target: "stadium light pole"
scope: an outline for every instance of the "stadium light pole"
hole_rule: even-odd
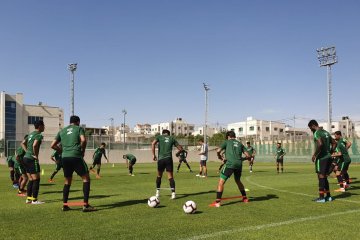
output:
[[[320,63],[320,67],[326,66],[327,68],[327,86],[328,94],[327,98],[328,102],[328,131],[331,135],[332,127],[332,83],[331,66],[337,63],[337,58],[336,53],[335,46],[331,46],[333,47],[323,47],[319,49],[317,49],[318,59]]]
[[[205,119],[204,132],[203,130],[204,136],[204,143],[207,144],[207,126],[208,110],[208,91],[210,90],[209,86],[205,83],[203,83],[203,85],[205,92]]]
[[[74,78],[75,72],[77,69],[77,63],[70,63],[72,64],[68,64],[68,69],[71,73],[70,90],[71,91],[70,93],[71,97],[70,102],[71,102],[70,109],[71,116],[75,115],[74,114]]]
[[[127,111],[124,109],[123,108],[122,112],[124,116],[123,117],[123,136],[124,148],[125,150],[125,144],[126,140],[125,135],[125,131],[126,117]]]

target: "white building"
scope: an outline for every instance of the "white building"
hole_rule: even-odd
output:
[[[212,127],[207,127],[207,131],[206,134],[208,137],[212,137],[215,134],[220,132],[218,128]],[[196,131],[193,132],[194,137],[195,136],[200,135],[204,135],[204,127],[202,126],[200,127],[198,127]]]
[[[277,122],[273,121],[259,120],[254,119],[251,117],[247,117],[246,121],[233,123],[228,124],[227,130],[232,130],[235,132],[237,137],[246,138],[252,138],[256,140],[270,140],[273,138],[280,138],[286,136],[285,129],[285,123]]]
[[[342,132],[342,136],[346,137],[350,137],[356,134],[355,129],[355,123],[350,120],[349,117],[345,116],[347,117],[341,117],[343,118],[339,121],[333,121],[332,124],[331,129],[331,133],[333,133],[337,131],[341,131]],[[326,130],[328,130],[328,123],[326,122],[322,122],[318,125],[321,126]]]
[[[160,123],[151,125],[151,134],[156,135],[154,134],[160,133],[161,135],[162,130],[167,129],[165,130],[169,130],[172,135],[178,135],[180,134],[186,136],[193,135],[194,130],[195,126],[194,124],[189,124],[185,122],[182,118],[177,118],[176,120],[169,122]]]
[[[64,121],[63,110],[58,107],[47,106],[40,102],[38,105],[27,105],[23,103],[23,94],[19,93],[12,95],[5,93],[3,90],[0,94],[0,141],[3,141],[9,147],[9,142],[20,141],[24,138],[25,135],[35,130],[33,125],[36,120],[43,120],[45,124],[45,130],[43,134],[45,141],[52,141],[58,132],[64,125]]]
[[[133,132],[134,130],[134,133],[147,135],[150,134],[151,134],[151,125],[146,123],[147,124],[136,124],[136,127],[135,125]]]

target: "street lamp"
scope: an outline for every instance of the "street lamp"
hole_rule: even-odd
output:
[[[123,123],[123,136],[124,148],[125,150],[125,142],[126,140],[125,135],[125,131],[126,117],[127,112],[124,108],[122,111],[122,112],[124,116]]]
[[[328,98],[328,132],[331,133],[332,129],[332,99],[331,101],[332,96],[331,67],[333,64],[337,63],[337,60],[336,51],[334,46],[330,47],[323,47],[319,49],[317,49],[318,59],[320,63],[320,67],[326,66],[327,68],[327,78]]]
[[[204,136],[204,143],[207,144],[207,125],[208,109],[208,91],[210,90],[209,86],[205,83],[203,83],[203,85],[205,92],[205,119],[204,132],[203,130]]]
[[[77,69],[77,63],[70,63],[72,64],[68,64],[68,69],[71,73],[70,89],[71,93],[70,92],[71,96],[70,98],[71,103],[70,110],[72,117],[74,114],[74,74]]]

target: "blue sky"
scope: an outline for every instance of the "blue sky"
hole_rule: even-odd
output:
[[[79,63],[75,78],[75,113],[81,117],[82,123],[96,127],[110,124],[109,118],[114,117],[116,126],[123,121],[122,108],[127,110],[127,121],[132,127],[137,123],[153,123],[169,121],[181,116],[187,122],[201,125],[204,121],[205,96],[202,82],[209,84],[209,122],[213,125],[242,121],[248,116],[265,120],[281,120],[297,116],[298,125],[305,127],[308,118],[327,119],[326,69],[319,67],[316,49],[325,46],[336,46],[339,62],[333,68],[333,117],[335,121],[342,116],[349,116],[354,120],[360,121],[360,103],[359,99],[360,79],[359,62],[360,44],[360,2],[355,0],[342,1],[334,0],[320,1],[254,0],[221,1],[203,0],[162,1],[158,0],[97,1],[89,0],[67,1],[53,1],[41,0],[33,1],[1,0],[0,5],[0,90],[10,93],[23,92],[25,104],[36,104],[40,101],[51,106],[58,106],[64,108],[67,123],[70,110],[70,75],[66,64],[73,62]]]

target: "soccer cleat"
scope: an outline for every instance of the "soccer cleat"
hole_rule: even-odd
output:
[[[48,180],[49,183],[53,183],[55,181],[51,179]]]
[[[346,184],[344,187],[345,187],[345,189],[351,188],[350,184]]]
[[[325,203],[326,202],[325,198],[318,198],[314,200],[315,202],[320,203]]]
[[[46,202],[40,202],[42,201],[34,200],[36,201],[32,201],[31,204],[36,205],[43,204]]]
[[[62,207],[62,211],[68,211],[72,209],[68,206],[66,205],[65,205]]]
[[[196,174],[196,177],[201,177],[201,175],[200,174]]]
[[[203,175],[199,177],[203,178],[207,178],[206,177],[205,175]]]
[[[251,173],[254,171],[250,170],[250,174]]]
[[[100,179],[102,177],[100,175],[96,175],[96,179]]]
[[[189,172],[190,170],[190,173],[194,173],[193,172],[190,168]]]
[[[176,193],[174,192],[172,192],[171,197],[172,200],[176,199]]]
[[[84,205],[82,211],[85,212],[89,212],[96,211],[98,210],[90,205],[86,205],[85,207]]]
[[[247,203],[249,202],[249,199],[245,196],[244,198],[243,196],[242,202]]]
[[[329,202],[330,202],[334,200],[331,196],[329,196],[324,199]]]
[[[19,187],[19,186],[16,182],[14,185],[13,183],[13,188],[18,189]]]
[[[338,192],[345,192],[346,191],[345,188],[338,188],[340,189],[336,189],[333,191]]]
[[[25,203],[27,204],[31,204],[32,201],[28,199],[26,199]]]
[[[219,202],[215,202],[211,204],[210,203],[209,207],[217,207],[217,208],[221,206],[221,203]]]
[[[97,173],[96,172],[95,170],[91,168],[92,169],[88,169],[93,173]]]
[[[131,176],[136,176],[133,174],[131,174]]]
[[[156,193],[155,195],[158,199],[160,196],[160,190],[156,190]]]
[[[20,197],[25,197],[27,195],[25,193],[21,192],[20,192],[16,195]]]

